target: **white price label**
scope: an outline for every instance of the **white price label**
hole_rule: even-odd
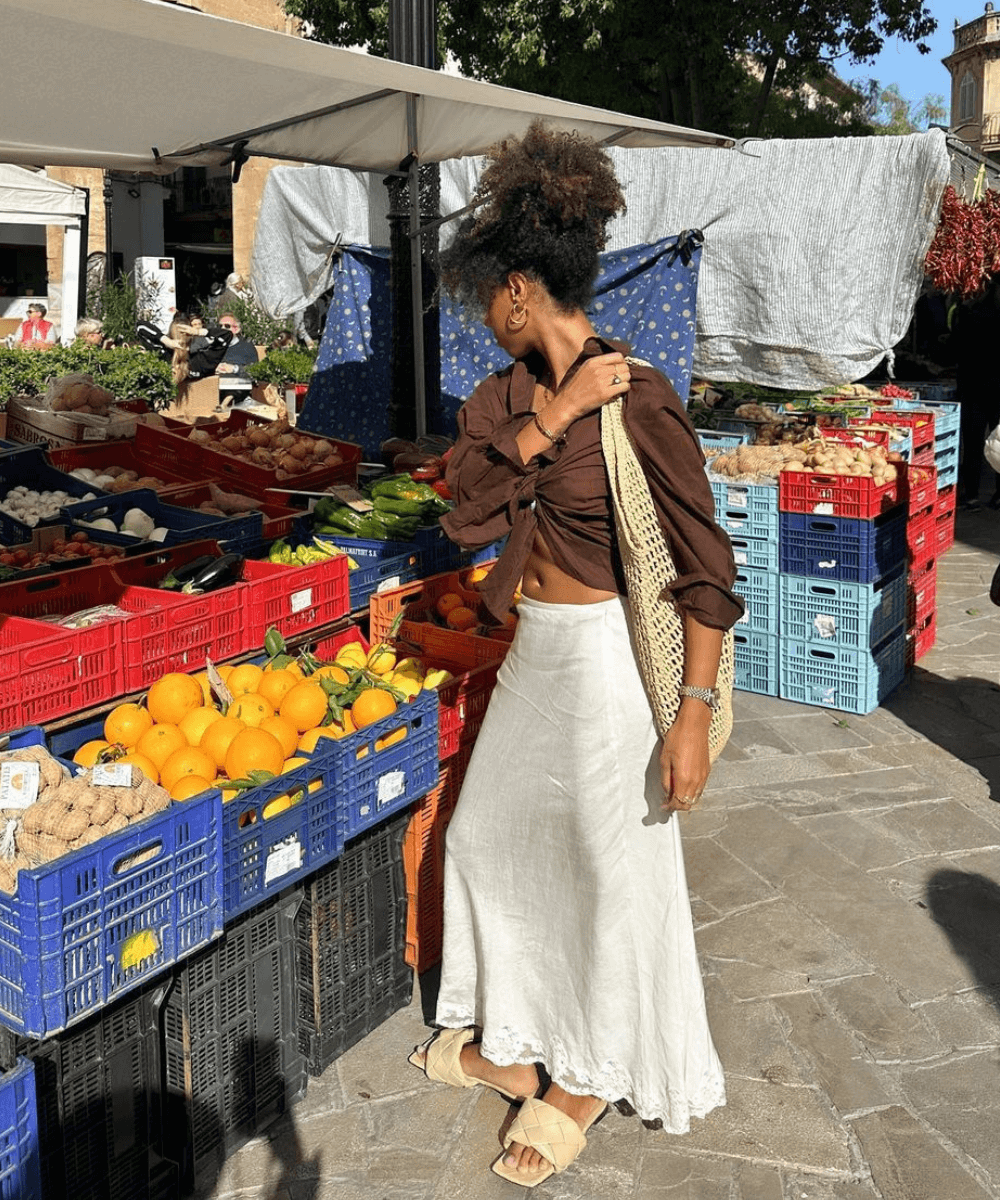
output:
[[[737,624],[749,624],[750,616],[749,611],[745,610],[741,616],[738,619]]]
[[[400,586],[400,576],[393,576],[385,579],[378,585],[376,591],[380,593],[384,591]]]
[[[283,841],[274,845],[268,852],[265,867],[265,885],[301,867],[304,850],[296,834],[291,834]]]
[[[105,441],[107,436],[107,429],[88,426],[82,430],[82,440],[87,441]]]
[[[377,807],[381,808],[390,803],[404,793],[406,788],[406,779],[405,772],[401,770],[395,770],[387,773],[379,778],[377,786]]]
[[[306,588],[291,594],[290,601],[291,613],[295,614],[312,607],[312,597],[313,593],[312,588]]]
[[[132,769],[130,764],[124,763],[110,763],[108,764],[98,764],[93,768],[92,781],[95,786],[111,786],[132,787]]]
[[[40,764],[33,761],[9,761],[0,765],[0,809],[24,809],[34,803],[38,796],[40,777]]]
[[[738,565],[747,565],[748,560],[747,556],[747,552],[743,551],[735,550],[733,552],[734,562]]]
[[[836,568],[837,564],[837,559],[831,559],[829,560],[820,560],[817,564],[818,569],[823,570],[832,570]]]
[[[729,488],[727,492],[727,507],[735,507],[747,509],[748,505],[748,493],[745,489]]]
[[[832,502],[824,502],[822,503],[817,503],[813,509],[813,513],[817,515],[833,515],[834,511],[834,506]]]

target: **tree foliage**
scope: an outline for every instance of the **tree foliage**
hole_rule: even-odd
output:
[[[890,135],[908,134],[924,130],[932,123],[941,123],[947,116],[947,109],[944,97],[932,94],[925,95],[920,101],[912,103],[905,98],[896,83],[883,87],[876,80],[870,80],[862,89],[865,96],[865,109],[874,133]]]
[[[768,133],[772,107],[785,109],[779,124],[787,125],[797,106],[805,126],[817,125],[817,110],[774,99],[795,91],[835,56],[847,56],[853,63],[871,61],[890,37],[916,43],[923,54],[929,51],[924,40],[938,25],[920,0],[752,0],[747,6],[721,0],[478,0],[437,0],[438,52],[442,62],[449,51],[466,75],[503,85],[736,136]],[[365,0],[284,0],[287,11],[308,21],[314,38],[340,45],[362,44],[378,56],[387,54],[388,0],[373,6]],[[822,133],[846,132],[833,116]],[[859,120],[863,102],[856,102],[854,120]]]

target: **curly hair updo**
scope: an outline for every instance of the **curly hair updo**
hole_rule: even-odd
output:
[[[536,119],[522,138],[505,140],[490,149],[475,197],[482,207],[459,224],[452,245],[440,255],[441,278],[450,292],[475,312],[484,309],[512,271],[519,271],[541,283],[561,309],[584,309],[591,300],[608,221],[625,208],[624,196],[608,154],[594,141],[576,134],[548,130]]]

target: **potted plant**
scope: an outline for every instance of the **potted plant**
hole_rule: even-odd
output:
[[[294,400],[304,395],[308,388],[310,379],[315,369],[316,353],[300,347],[269,350],[261,360],[247,368],[247,373],[255,384],[271,385],[283,395],[290,411],[295,411]],[[293,398],[285,395],[288,391],[293,391]]]

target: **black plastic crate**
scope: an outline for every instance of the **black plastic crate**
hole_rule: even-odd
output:
[[[402,847],[410,815],[408,811],[348,841],[340,858],[305,882],[303,900],[296,921],[299,1014],[298,1046],[305,1056],[310,1074],[319,1075],[329,1064],[411,1000],[413,981],[412,969],[405,963],[406,937],[406,892]]]
[[[226,926],[221,939],[184,962],[175,972],[163,1009],[164,1082],[163,1156],[180,1164],[181,1188],[188,1190],[209,1185],[227,1156],[269,1126],[304,1094],[307,1081],[306,1065],[297,1047],[295,980],[295,915],[301,901],[301,889],[293,889]]]
[[[160,1138],[161,1102],[160,1009],[167,991],[167,979],[162,980],[109,1006],[93,1018],[43,1041],[23,1041],[20,1051],[34,1062],[37,1100],[42,1196],[47,1200],[66,1196],[77,1200],[139,1200],[176,1193],[177,1171],[174,1164],[162,1162],[154,1150]]]

